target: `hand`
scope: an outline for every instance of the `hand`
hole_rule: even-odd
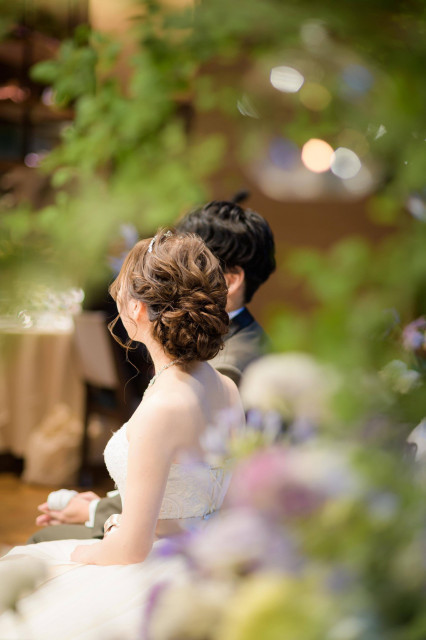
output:
[[[49,509],[47,502],[38,506],[38,510],[43,513],[36,518],[36,526],[43,526],[65,524],[84,524],[89,518],[89,506],[90,502],[96,499],[101,499],[98,495],[93,492],[83,492],[73,497],[64,509],[57,511]]]
[[[96,564],[95,559],[97,551],[101,542],[96,542],[98,543],[82,545],[77,546],[71,554],[70,559],[74,562],[82,564]]]

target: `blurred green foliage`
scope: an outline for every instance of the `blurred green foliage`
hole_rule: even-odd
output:
[[[398,324],[424,312],[424,221],[409,222],[403,207],[409,197],[416,197],[424,210],[424,106],[426,102],[424,71],[426,61],[425,4],[420,1],[349,0],[338,5],[331,1],[302,0],[296,4],[278,0],[210,1],[173,9],[155,0],[134,1],[141,14],[129,27],[135,50],[127,62],[129,77],[124,82],[118,73],[122,42],[84,26],[77,29],[73,40],[64,41],[56,59],[37,64],[32,71],[33,80],[53,86],[56,108],[73,107],[75,118],[63,131],[61,144],[44,159],[41,170],[49,173],[56,195],[54,204],[36,213],[27,208],[0,214],[0,261],[3,291],[11,296],[30,289],[31,278],[83,286],[89,292],[109,277],[105,256],[121,222],[134,222],[142,233],[149,233],[206,198],[208,181],[228,157],[245,164],[262,152],[269,139],[282,134],[301,145],[311,137],[323,136],[336,148],[343,130],[357,133],[365,143],[369,159],[380,167],[381,181],[368,207],[373,221],[396,228],[393,238],[372,249],[363,239],[350,237],[325,256],[310,250],[297,252],[285,266],[304,280],[316,305],[309,317],[281,309],[271,320],[270,329],[279,349],[302,348],[354,371],[384,366],[397,347]],[[295,60],[306,66],[306,80],[320,82],[331,95],[330,105],[320,111],[311,111],[295,96],[270,89],[269,69]],[[201,112],[220,114],[232,123],[232,135],[225,135],[217,127],[201,134],[193,124]],[[354,67],[367,76],[368,83],[361,91],[344,83],[346,70]],[[259,117],[244,116],[237,110],[237,102],[244,95]],[[15,17],[5,2],[0,29],[5,34]]]
[[[219,0],[178,9],[164,8],[160,2],[139,0],[142,16],[129,25],[138,47],[131,57],[128,83],[122,82],[116,71],[121,45],[116,39],[83,26],[77,29],[74,39],[63,43],[56,59],[41,63],[33,69],[33,79],[53,87],[57,107],[72,106],[76,115],[73,124],[64,129],[62,143],[44,161],[44,170],[52,174],[52,184],[57,192],[55,204],[35,216],[28,211],[0,218],[5,236],[19,219],[26,216],[27,235],[21,233],[20,242],[27,245],[22,260],[33,258],[34,235],[40,244],[34,269],[38,273],[54,262],[57,276],[88,287],[103,277],[103,257],[120,221],[135,221],[143,233],[168,222],[206,197],[206,182],[227,155],[247,160],[246,143],[252,137],[251,153],[258,153],[263,140],[283,132],[300,145],[313,136],[324,135],[333,146],[342,130],[349,127],[368,136],[371,156],[381,164],[388,201],[398,204],[388,208],[379,199],[376,209],[391,211],[391,223],[409,192],[423,188],[423,173],[420,160],[424,142],[422,131],[426,88],[422,78],[425,63],[424,8],[423,2],[361,2],[353,0],[340,4],[303,0],[296,5],[278,0],[224,2]],[[321,113],[309,111],[292,95],[270,95],[269,69],[295,57],[313,63],[313,72],[332,95],[331,103]],[[234,118],[234,136],[226,136],[217,130],[202,136],[186,132],[196,111],[219,111]],[[372,87],[361,94],[342,92],[342,74],[346,64],[364,65],[372,79]],[[0,255],[4,268],[14,264],[21,247],[10,236]],[[245,93],[261,115],[259,120],[242,116],[236,108],[237,100]],[[0,28],[5,34],[13,17],[10,7],[3,15]],[[386,134],[375,140],[379,126],[385,127]]]
[[[426,259],[425,255],[426,237],[426,223],[407,220],[405,226],[373,248],[362,238],[351,237],[340,242],[327,254],[310,249],[298,250],[291,253],[285,263],[283,270],[292,272],[299,279],[313,303],[311,311],[306,314],[289,307],[272,310],[269,329],[278,351],[299,350],[314,354],[321,360],[334,364],[347,378],[339,408],[346,420],[360,419],[370,412],[386,413],[394,422],[403,424],[403,432],[407,433],[407,424],[414,426],[426,413],[426,398],[424,383],[416,385],[406,384],[400,377],[418,369],[423,376],[421,362],[415,362],[411,353],[405,351],[402,344],[402,332],[406,324],[426,313]],[[378,379],[376,374],[395,360],[405,367],[391,385],[388,374]]]

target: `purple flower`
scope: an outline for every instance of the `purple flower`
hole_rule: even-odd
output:
[[[189,546],[193,535],[192,532],[184,532],[184,533],[177,535],[164,538],[154,548],[154,554],[159,557],[173,557],[184,553],[187,546]]]
[[[255,508],[274,518],[287,517],[295,517],[312,513],[324,502],[324,496],[313,487],[303,483],[292,475],[290,451],[282,448],[272,448],[255,455],[247,462],[239,467],[234,474],[228,495],[228,503],[238,506]]]
[[[154,612],[162,595],[169,585],[168,581],[162,581],[155,584],[152,588],[145,605],[144,610],[141,638],[149,638],[149,626],[153,612]]]
[[[402,337],[403,341],[403,345],[406,350],[416,353],[416,355],[421,355],[426,356],[426,318],[423,316],[407,325],[403,331]]]
[[[200,443],[203,450],[206,461],[213,463],[220,463],[230,457],[232,439],[243,432],[245,425],[241,423],[241,416],[238,411],[231,409],[227,409],[218,412],[214,424],[208,426],[200,438]]]
[[[222,578],[231,575],[242,575],[261,570],[281,570],[292,573],[299,570],[302,562],[301,557],[297,550],[295,542],[287,531],[264,518],[252,509],[228,509],[211,521],[207,527],[194,536],[186,551],[192,564],[202,573]]]
[[[273,520],[289,519],[308,516],[315,512],[330,498],[351,494],[357,489],[357,481],[350,469],[347,459],[343,452],[313,448],[275,446],[254,455],[235,470],[227,496],[227,503],[233,506],[254,508]]]

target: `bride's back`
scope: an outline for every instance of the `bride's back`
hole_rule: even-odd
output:
[[[118,472],[124,477],[122,492],[125,496],[120,532],[114,542],[115,548],[123,544],[128,551],[123,555],[134,563],[149,552],[157,525],[161,521],[165,500],[172,499],[187,519],[197,512],[194,501],[203,494],[199,501],[204,516],[217,508],[220,502],[210,491],[218,484],[204,460],[200,439],[207,427],[216,425],[223,411],[232,411],[243,420],[243,414],[237,389],[234,383],[212,369],[208,362],[218,354],[229,326],[229,318],[226,311],[227,289],[225,278],[218,261],[199,237],[191,234],[177,235],[161,232],[151,240],[140,241],[130,252],[111,291],[130,339],[144,343],[153,361],[156,373],[139,406],[125,428],[126,438],[115,442],[122,453],[127,453],[127,469]],[[185,474],[180,461],[188,456],[208,473],[205,485],[208,495],[202,490],[194,467]],[[168,524],[174,519],[167,516]]]
[[[117,483],[124,504],[129,483],[126,467],[118,461],[127,457],[129,447],[142,438],[145,454],[149,452],[150,463],[154,468],[166,466],[168,470],[155,529],[156,538],[172,535],[194,525],[212,514],[220,508],[229,482],[229,472],[223,464],[211,463],[207,452],[201,445],[202,436],[207,428],[215,428],[224,416],[229,422],[229,416],[238,425],[243,423],[244,417],[238,391],[233,381],[218,373],[208,363],[197,363],[187,371],[176,369],[168,371],[147,393],[140,406],[124,428],[110,442],[110,449],[105,451],[105,459],[111,475]]]
[[[140,406],[129,422],[128,430],[130,434],[133,429],[142,428],[145,422],[146,409],[150,414],[159,404],[162,409],[162,413],[167,412],[170,426],[170,436],[176,440],[176,448],[178,455],[185,454],[202,459],[205,453],[200,444],[200,439],[207,428],[213,428],[218,425],[222,419],[232,420],[236,425],[244,423],[244,414],[237,388],[233,381],[218,372],[207,363],[195,363],[185,371],[173,368],[163,375],[146,394]]]
[[[218,261],[199,237],[191,234],[175,235],[161,232],[150,241],[140,241],[130,253],[110,291],[117,301],[121,318],[130,338],[146,345],[154,363],[156,374],[141,403],[128,425],[129,440],[136,433],[142,434],[148,430],[162,430],[162,435],[173,448],[176,456],[183,451],[201,454],[199,439],[206,427],[214,425],[222,411],[236,411],[243,418],[238,392],[233,382],[215,371],[207,362],[217,355],[229,326],[229,318],[226,312],[227,296],[226,282]]]

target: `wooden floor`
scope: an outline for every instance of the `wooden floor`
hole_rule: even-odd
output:
[[[58,487],[30,485],[22,482],[17,475],[10,473],[0,473],[0,506],[1,510],[0,525],[0,555],[2,555],[8,547],[25,543],[36,529],[35,519],[38,514],[37,506],[46,500],[48,493]],[[107,485],[103,483],[92,490],[102,495],[111,488],[110,481]]]
[[[10,473],[0,474],[0,500],[2,516],[0,520],[0,544],[5,545],[12,545],[23,544],[35,530],[35,525],[34,523],[37,512],[37,505],[45,501],[47,495],[53,488],[28,485],[21,482],[16,475]]]

